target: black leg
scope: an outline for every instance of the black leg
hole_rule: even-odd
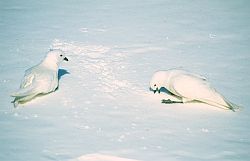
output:
[[[162,102],[162,103],[167,104],[180,103],[184,103],[181,101],[173,101],[169,99],[165,100],[167,99],[163,99]]]

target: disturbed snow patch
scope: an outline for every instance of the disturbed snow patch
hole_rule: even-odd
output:
[[[138,161],[138,160],[123,158],[109,155],[97,154],[86,154],[88,155],[84,155],[76,159],[71,160],[73,161]]]
[[[81,82],[88,82],[95,83],[95,91],[99,91],[108,93],[113,96],[117,91],[123,92],[126,91],[135,91],[136,86],[131,83],[124,77],[122,73],[125,72],[126,64],[124,60],[126,59],[126,54],[120,51],[113,48],[101,45],[88,45],[83,43],[75,42],[67,42],[56,39],[53,43],[51,47],[53,49],[60,49],[64,51],[70,58],[71,63],[70,68],[71,72],[75,72]]]

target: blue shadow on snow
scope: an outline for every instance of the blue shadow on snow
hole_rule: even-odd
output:
[[[58,79],[60,80],[62,76],[66,74],[70,74],[67,70],[63,69],[59,69],[58,72]]]

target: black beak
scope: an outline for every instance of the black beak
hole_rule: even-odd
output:
[[[156,90],[153,90],[154,94],[158,91],[159,94],[160,92],[160,91],[158,87],[157,86]]]
[[[66,57],[62,60],[68,61],[68,58]]]

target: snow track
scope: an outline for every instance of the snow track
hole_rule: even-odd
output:
[[[111,96],[117,93],[125,91],[130,91],[135,93],[136,85],[134,85],[130,82],[122,75],[126,69],[126,65],[124,60],[125,60],[127,56],[126,53],[122,53],[114,48],[100,45],[87,45],[82,43],[76,42],[65,42],[57,39],[52,44],[51,48],[56,49],[60,49],[64,51],[70,57],[72,62],[69,67],[71,72],[76,73],[78,78],[83,84],[87,82],[89,78],[94,78],[96,88],[91,88],[98,92],[102,92],[107,94]]]

